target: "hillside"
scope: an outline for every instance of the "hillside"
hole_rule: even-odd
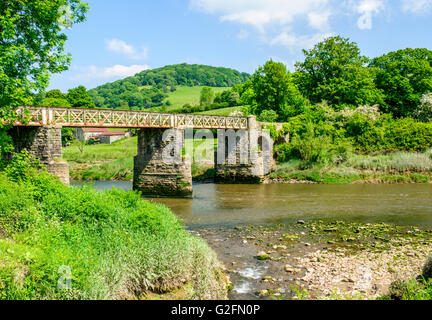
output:
[[[177,89],[189,91],[180,87],[208,86],[213,87],[229,87],[233,85],[245,82],[250,75],[232,69],[199,65],[180,64],[167,66],[158,69],[146,70],[135,75],[124,79],[102,85],[89,91],[97,107],[102,108],[116,108],[140,110],[175,103],[178,108],[179,101],[169,101],[170,94],[174,93]],[[192,101],[186,101],[181,98],[181,103],[193,103],[196,99],[196,93],[194,90]],[[182,96],[181,92],[176,96]]]

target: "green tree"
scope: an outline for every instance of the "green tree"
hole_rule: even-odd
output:
[[[38,104],[42,106],[63,107],[69,107],[71,106],[68,100],[67,99],[67,95],[63,93],[59,90],[55,89],[50,91],[45,94],[45,98]]]
[[[265,110],[273,110],[280,116],[286,118],[294,115],[302,109],[307,102],[300,93],[292,80],[292,75],[287,71],[286,66],[282,63],[269,60],[264,66],[259,68],[253,75],[251,80],[252,98],[251,104],[253,104],[252,110],[256,115],[260,115]]]
[[[385,103],[383,107],[384,111],[393,113],[395,117],[414,116],[423,94],[427,93],[432,91],[432,51],[425,49],[405,49],[392,52],[372,60],[371,66],[377,69],[375,82],[378,88],[383,89],[385,96]]]
[[[78,86],[77,88],[71,89],[68,90],[67,99],[72,107],[77,108],[95,108],[95,104],[87,90],[84,86]]]
[[[318,103],[325,100],[332,106],[376,104],[381,104],[383,100],[382,92],[376,88],[373,80],[374,76],[374,69],[366,67],[370,60],[360,54],[360,50],[355,42],[350,42],[348,38],[344,38],[338,36],[328,38],[317,44],[310,50],[303,50],[305,57],[305,61],[296,63],[296,67],[295,80],[301,92],[313,103]]]
[[[15,119],[15,110],[18,106],[32,104],[32,92],[41,91],[47,87],[50,74],[65,71],[70,63],[70,55],[64,53],[64,47],[67,36],[61,31],[66,27],[70,27],[75,23],[83,22],[89,6],[79,0],[2,0],[0,4],[0,120]],[[8,128],[7,121],[0,121],[0,146],[3,151],[11,151],[10,139],[5,132]]]
[[[201,91],[200,100],[200,105],[205,105],[212,104],[214,100],[214,96],[215,97],[213,89],[209,87],[203,87]]]

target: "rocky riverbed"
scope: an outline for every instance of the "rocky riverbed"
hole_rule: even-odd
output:
[[[217,253],[220,259],[225,265],[233,285],[230,295],[232,299],[375,299],[387,293],[391,283],[396,280],[411,279],[421,274],[422,267],[432,251],[432,230],[413,227],[398,226],[386,224],[363,224],[338,221],[300,221],[289,225],[253,226],[243,226],[230,229],[222,228],[212,228],[193,230],[192,232],[204,238]]]

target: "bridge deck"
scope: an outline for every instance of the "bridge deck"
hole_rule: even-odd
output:
[[[14,126],[48,126],[81,127],[107,127],[130,128],[195,128],[218,129],[248,129],[248,122],[246,117],[235,117],[187,114],[158,113],[141,111],[121,111],[110,109],[92,109],[70,108],[46,107],[23,107],[18,109],[19,119],[14,124]]]

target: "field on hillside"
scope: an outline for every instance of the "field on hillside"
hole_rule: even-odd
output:
[[[168,110],[180,109],[184,105],[188,103],[192,105],[198,105],[200,101],[200,97],[201,91],[203,87],[201,86],[190,87],[182,86],[178,86],[176,91],[169,93],[169,97],[164,101],[168,100],[172,103],[168,108]],[[229,87],[212,87],[215,94],[229,89]]]
[[[237,111],[242,111],[244,107],[240,106],[236,106],[238,107],[231,107],[227,108],[210,110],[198,113],[199,114],[207,115],[224,116],[229,116],[232,112]]]

